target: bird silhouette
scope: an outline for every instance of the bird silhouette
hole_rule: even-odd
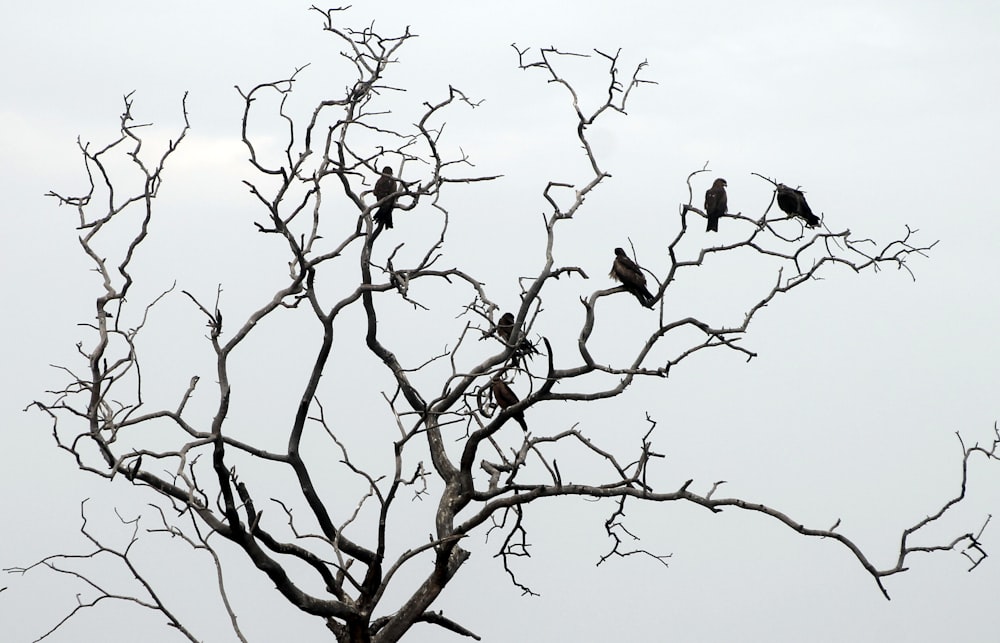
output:
[[[376,199],[380,201],[393,194],[397,189],[397,182],[393,176],[391,166],[385,166],[382,171],[382,174],[374,186],[373,193]],[[384,201],[379,207],[374,216],[374,222],[383,224],[385,228],[393,229],[392,212],[396,198],[392,197]]]
[[[517,404],[520,400],[505,381],[498,374],[492,378],[491,386],[494,399],[500,408],[506,409]],[[511,414],[512,418],[519,423],[522,429],[527,433],[528,430],[523,413],[519,411]]]
[[[797,216],[801,218],[805,221],[805,225],[810,228],[819,226],[820,220],[817,216],[813,214],[802,192],[798,190],[790,188],[783,184],[778,184],[777,189],[777,203],[780,209],[791,216]]]
[[[508,312],[502,315],[499,320],[496,328],[497,334],[501,337],[505,344],[511,345],[511,339],[515,318],[512,313]],[[520,357],[528,357],[539,352],[535,347],[527,338],[523,338],[514,345],[514,350],[512,354],[516,366]]]
[[[615,248],[616,257],[609,276],[622,284],[624,288],[634,296],[644,307],[651,308],[655,299],[646,286],[646,278],[639,266],[626,255],[623,248]]]
[[[704,208],[707,219],[707,231],[718,231],[719,218],[727,213],[727,194],[725,189],[727,185],[726,179],[716,177],[710,189],[706,191],[705,198]]]

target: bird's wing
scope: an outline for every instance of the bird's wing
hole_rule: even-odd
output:
[[[799,199],[796,193],[790,189],[779,189],[777,195],[777,204],[781,210],[790,215],[794,215],[798,213],[799,207]]]
[[[646,283],[646,278],[637,264],[626,256],[618,256],[615,261],[614,270],[620,282],[632,285],[640,285],[644,286]]]
[[[394,178],[390,176],[383,175],[376,183],[373,192],[375,197],[380,200],[396,191],[396,182]]]
[[[727,197],[724,188],[712,188],[706,192],[705,199],[705,209],[706,215],[725,214],[727,207]]]
[[[796,191],[795,193],[798,199],[799,206],[798,211],[801,216],[808,218],[814,218],[815,216],[812,212],[802,192]]]
[[[493,381],[493,390],[495,398],[499,406],[506,408],[514,405],[518,403],[519,399],[504,381],[498,379]]]

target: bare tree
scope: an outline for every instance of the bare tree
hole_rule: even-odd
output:
[[[881,245],[823,225],[815,230],[766,202],[754,214],[730,213],[720,218],[727,242],[705,246],[692,180],[708,167],[687,176],[688,196],[676,215],[676,231],[657,259],[624,252],[632,278],[621,285],[558,261],[556,235],[573,224],[587,197],[609,177],[589,139],[589,127],[612,113],[624,114],[631,94],[647,82],[644,63],[624,73],[617,55],[594,50],[586,58],[606,69],[604,101],[588,107],[560,65],[575,53],[515,48],[519,67],[563,88],[575,112],[576,133],[590,170],[573,183],[550,180],[539,188],[546,204],[544,260],[536,275],[521,278],[520,304],[509,312],[495,302],[484,280],[443,260],[452,215],[440,197],[453,186],[497,179],[477,174],[465,154],[447,155],[444,115],[479,104],[454,86],[424,104],[408,130],[389,117],[397,91],[386,73],[413,33],[389,37],[339,26],[339,10],[315,9],[354,73],[341,93],[318,102],[304,118],[287,107],[300,73],[242,91],[242,133],[253,177],[244,183],[261,207],[256,229],[287,250],[287,272],[277,290],[260,293],[259,307],[244,318],[224,321],[221,289],[212,301],[181,290],[204,321],[215,367],[210,414],[192,412],[188,403],[204,390],[203,375],[193,374],[174,405],[147,409],[138,342],[157,306],[173,289],[134,305],[133,267],[149,236],[165,170],[188,131],[186,100],[183,128],[151,162],[141,125],[134,122],[132,97],[126,95],[118,139],[98,148],[80,144],[91,189],[82,196],[51,195],[77,212],[81,247],[102,281],[80,365],[63,367],[70,381],[34,407],[51,416],[55,440],[83,470],[125,486],[152,503],[152,527],[122,516],[133,531],[128,547],[104,545],[83,518],[82,531],[95,548],[84,556],[54,555],[14,572],[46,567],[88,581],[95,593],[38,640],[66,624],[76,612],[108,599],[126,600],[160,612],[184,638],[198,640],[129,555],[137,539],[166,533],[210,554],[235,636],[245,641],[227,594],[221,552],[236,552],[266,577],[292,606],[323,621],[339,642],[397,641],[421,621],[479,640],[478,636],[433,608],[436,600],[469,557],[466,538],[499,538],[498,556],[515,587],[532,594],[511,563],[528,548],[527,509],[548,498],[608,499],[608,558],[641,554],[663,562],[662,554],[626,546],[632,539],[624,520],[627,503],[687,502],[717,513],[729,508],[751,512],[849,550],[887,598],[884,578],[906,570],[913,553],[958,550],[976,567],[984,556],[977,533],[967,532],[933,545],[912,545],[911,538],[965,497],[968,465],[977,454],[995,460],[1000,436],[989,446],[963,446],[961,486],[955,496],[899,534],[898,558],[880,566],[834,526],[808,527],[773,506],[718,494],[722,481],[657,485],[656,419],[649,416],[637,442],[591,435],[579,423],[553,427],[532,415],[557,402],[583,403],[625,395],[639,378],[666,379],[677,364],[714,349],[756,357],[741,341],[762,309],[840,267],[858,273],[890,266],[909,271],[907,260],[928,250],[908,228],[900,238]],[[318,331],[286,426],[268,430],[288,443],[280,449],[250,440],[231,419],[234,374],[247,365],[254,337],[271,319],[304,317]],[[755,294],[741,318],[715,323],[675,312],[668,302],[673,287],[718,255],[739,252],[771,275],[770,284]],[[379,418],[344,417],[322,383],[335,371],[372,379],[371,391],[388,374],[395,392],[374,399],[390,410],[398,436],[376,446],[377,462],[352,457],[353,447]],[[410,290],[434,280],[460,301],[461,329],[449,349],[435,353],[412,336],[390,312],[401,303],[448,320],[456,310],[424,302]],[[575,352],[556,353],[549,338],[532,336],[532,326],[546,315],[542,298],[559,278],[579,285],[579,307]],[[626,300],[647,323],[645,335],[616,343],[614,356],[596,352],[591,338],[610,323],[605,310]],[[113,593],[68,564],[72,558],[119,560],[142,587],[134,596]],[[416,249],[382,225],[392,211],[438,225],[431,241]],[[277,155],[254,132],[259,112],[275,97],[285,139]],[[347,358],[343,341],[365,347],[383,370],[368,376]],[[404,527],[395,519],[415,497],[428,510],[425,524]],[[566,461],[592,477],[577,483],[564,475]],[[277,471],[294,479],[294,491],[271,486]],[[649,311],[631,300],[640,284],[649,291]],[[610,247],[595,249],[610,267],[616,255]],[[356,335],[347,320],[357,310],[363,320]],[[395,178],[374,189],[386,166]],[[345,489],[361,490],[345,504]],[[131,187],[125,171],[141,179]],[[422,350],[418,359],[397,356]]]

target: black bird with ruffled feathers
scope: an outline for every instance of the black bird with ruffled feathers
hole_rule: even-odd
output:
[[[641,303],[644,307],[651,308],[655,299],[646,286],[646,278],[639,266],[626,255],[623,248],[615,248],[616,257],[609,276],[617,281]]]
[[[819,226],[820,220],[811,210],[804,196],[803,192],[789,187],[783,184],[777,184],[777,203],[780,209],[790,216],[797,216],[804,220],[806,226],[811,228]]]
[[[393,176],[392,169],[390,166],[385,166],[382,171],[382,174],[374,186],[373,194],[377,200],[382,201],[397,191],[397,182]],[[376,223],[382,223],[384,227],[389,229],[393,228],[392,213],[395,204],[396,198],[394,197],[384,201],[379,207],[373,218]]]
[[[726,180],[722,178],[716,178],[711,187],[705,194],[704,208],[707,219],[707,231],[718,231],[719,219],[727,213],[727,194],[725,188],[728,186]]]

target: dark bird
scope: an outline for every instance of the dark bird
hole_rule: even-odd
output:
[[[517,404],[520,400],[505,381],[502,380],[499,375],[495,375],[492,380],[491,386],[494,399],[499,407],[506,409]],[[528,429],[522,412],[518,411],[510,416],[520,424],[521,428],[527,433]]]
[[[385,166],[382,171],[382,175],[375,184],[373,192],[375,198],[380,201],[393,194],[397,189],[397,182],[393,176],[391,166]],[[392,213],[396,198],[394,197],[386,200],[380,205],[374,216],[375,223],[383,223],[385,228],[393,228]]]
[[[623,248],[615,248],[616,257],[609,276],[615,280],[621,282],[624,288],[639,300],[640,304],[651,309],[655,298],[646,287],[646,278],[639,266],[626,255]]]
[[[498,334],[507,345],[511,344],[511,339],[515,318],[512,313],[508,312],[503,314],[500,318],[496,328]],[[528,357],[539,352],[527,338],[522,338],[515,346],[512,354],[515,361],[515,366],[520,357]]]
[[[820,220],[817,216],[813,214],[807,203],[803,193],[801,191],[790,188],[783,184],[778,184],[777,189],[777,203],[780,209],[789,215],[793,216],[797,216],[803,219],[807,227],[816,227],[820,225]]]
[[[725,189],[727,185],[726,179],[720,178],[716,178],[711,187],[705,194],[705,199],[704,208],[707,219],[707,231],[718,231],[719,218],[727,213],[727,194]]]

